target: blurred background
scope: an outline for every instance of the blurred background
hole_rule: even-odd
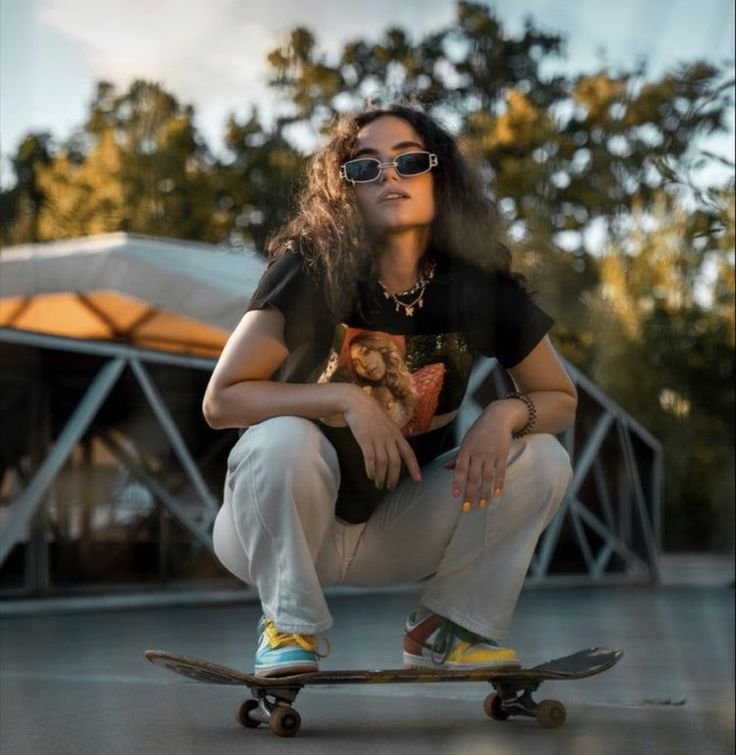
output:
[[[213,432],[200,417],[201,396],[218,352],[242,313],[262,270],[264,239],[290,215],[306,161],[334,114],[361,104],[365,97],[414,98],[457,135],[464,153],[481,171],[507,222],[515,263],[540,291],[539,302],[558,321],[551,335],[582,395],[576,425],[563,439],[577,466],[567,508],[536,554],[529,582],[658,581],[663,556],[689,553],[733,559],[734,543],[734,4],[728,0],[621,0],[617,4],[558,0],[500,0],[494,3],[439,0],[353,2],[143,0],[2,0],[0,67],[1,238],[0,267],[0,589],[4,597],[40,597],[131,589],[237,585],[211,554],[210,533],[234,432]],[[478,365],[470,412],[498,395],[505,379],[496,363]]]

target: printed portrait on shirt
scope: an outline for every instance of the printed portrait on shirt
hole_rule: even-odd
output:
[[[317,382],[350,382],[357,385],[380,404],[405,436],[418,435],[452,420],[446,409],[456,410],[464,392],[472,361],[468,345],[460,334],[445,334],[427,336],[399,335],[351,327],[341,323],[337,326],[332,347],[325,364],[318,375]],[[320,419],[332,427],[346,426],[342,413]],[[456,384],[451,387],[446,384],[449,377]]]

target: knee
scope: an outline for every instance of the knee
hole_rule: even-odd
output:
[[[269,418],[248,428],[233,448],[228,459],[228,473],[233,476],[244,463],[256,462],[262,470],[270,470],[273,474],[283,476],[287,471],[292,474],[309,473],[322,466],[339,475],[339,461],[334,447],[311,419],[289,415],[282,415]]]
[[[524,453],[528,470],[536,476],[542,477],[546,483],[554,488],[561,495],[565,492],[573,476],[573,469],[568,452],[554,435],[547,433],[531,434],[525,438],[527,446]]]

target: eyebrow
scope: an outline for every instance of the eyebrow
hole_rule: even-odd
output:
[[[412,146],[422,149],[426,149],[423,145],[413,141],[403,141],[392,146],[392,151],[394,151]],[[362,148],[355,153],[351,159],[354,159],[364,154],[378,154],[377,150],[370,148]]]

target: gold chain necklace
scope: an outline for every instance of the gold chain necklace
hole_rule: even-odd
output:
[[[405,316],[413,317],[415,308],[422,308],[425,289],[434,276],[436,265],[436,260],[431,260],[426,270],[419,277],[412,287],[406,291],[394,293],[387,290],[384,284],[379,277],[378,281],[383,291],[384,298],[393,300],[396,306],[396,313],[403,309]],[[419,293],[414,300],[408,303],[400,301],[397,297],[411,296],[417,292]]]

